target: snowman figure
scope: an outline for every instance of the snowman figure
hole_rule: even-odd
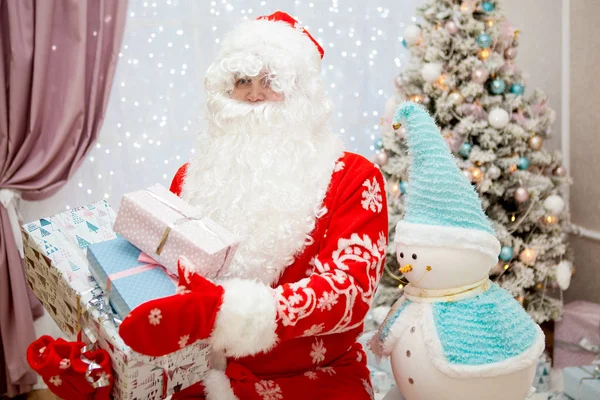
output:
[[[478,194],[457,165],[433,119],[423,107],[414,103],[404,103],[398,109],[394,121],[405,126],[411,164],[409,171],[410,187],[407,194],[404,218],[397,224],[395,239],[400,270],[410,282],[370,343],[371,350],[378,356],[390,356],[393,374],[402,395],[408,400],[522,400],[528,396],[535,373],[537,360],[544,350],[544,336],[541,330],[511,295],[488,279],[489,270],[497,263],[500,246],[490,222],[484,214]]]

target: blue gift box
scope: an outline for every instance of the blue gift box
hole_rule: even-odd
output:
[[[600,366],[591,366],[571,367],[563,369],[564,379],[564,393],[575,400],[596,400],[600,399]]]
[[[87,255],[90,265],[91,274],[98,283],[108,294],[109,300],[112,306],[121,319],[125,318],[134,308],[141,304],[154,299],[175,295],[177,282],[175,278],[168,275],[165,269],[146,256],[137,248],[123,238],[119,238],[89,245]]]

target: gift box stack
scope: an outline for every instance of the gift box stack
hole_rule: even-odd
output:
[[[583,400],[600,399],[600,304],[583,301],[576,301],[565,305],[562,320],[556,324],[555,335],[554,368],[563,368],[564,393],[571,398],[577,400]]]
[[[109,352],[115,377],[113,395],[114,399],[161,399],[200,381],[207,370],[210,350],[206,343],[196,342],[175,353],[162,357],[149,357],[133,352],[118,335],[118,324],[133,309],[146,301],[175,294],[177,283],[177,259],[183,255],[202,267],[201,273],[210,279],[225,271],[233,257],[237,244],[233,235],[209,219],[200,217],[198,211],[159,185],[148,189],[124,195],[117,216],[105,201],[78,208],[24,225],[22,229],[27,280],[33,291],[70,341],[79,337],[91,347],[101,347]]]

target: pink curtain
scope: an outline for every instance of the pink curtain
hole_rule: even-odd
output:
[[[0,0],[0,345],[0,397],[4,392],[11,396],[29,391],[36,378],[27,365],[25,357],[26,348],[35,338],[33,321],[41,312],[40,305],[27,288],[19,252],[13,230],[17,221],[16,205],[20,197],[29,200],[39,200],[51,196],[73,175],[97,137],[105,112],[125,24],[127,0]]]

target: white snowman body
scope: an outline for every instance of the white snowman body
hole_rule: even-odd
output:
[[[536,371],[536,364],[532,364],[527,368],[504,375],[488,377],[453,378],[440,371],[432,362],[428,354],[422,331],[416,326],[414,331],[409,330],[395,346],[391,354],[391,363],[395,381],[406,399],[412,400],[522,400],[526,398]]]
[[[544,347],[544,335],[536,324],[536,339],[532,346],[521,354],[510,359],[489,364],[471,365],[455,365],[445,359],[442,345],[437,333],[433,315],[433,307],[440,302],[456,302],[472,300],[492,289],[501,291],[486,278],[490,267],[490,259],[474,250],[398,244],[397,255],[400,266],[405,268],[405,275],[410,282],[405,291],[405,296],[399,300],[390,313],[383,353],[390,355],[393,374],[398,387],[406,400],[524,400],[530,391],[536,368],[536,361]],[[510,314],[502,318],[514,318]]]
[[[513,296],[489,280],[489,271],[497,262],[501,247],[492,224],[485,214],[478,194],[458,166],[433,119],[422,105],[406,102],[398,108],[393,123],[404,126],[409,155],[411,159],[403,219],[397,224],[394,238],[400,270],[410,283],[404,289],[404,294],[394,306],[370,343],[372,351],[378,356],[391,356],[392,370],[399,389],[407,400],[524,400],[530,390],[537,362],[544,349],[544,334]]]

